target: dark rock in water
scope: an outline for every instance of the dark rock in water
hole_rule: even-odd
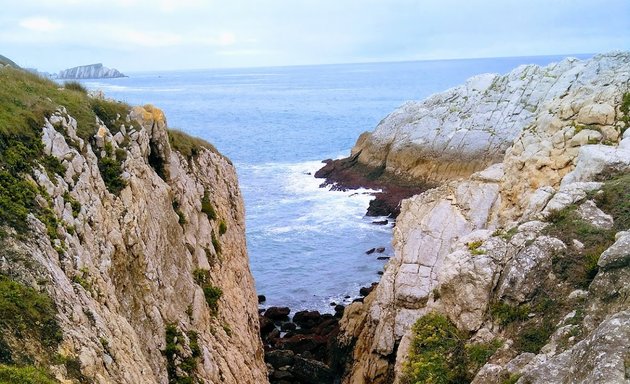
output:
[[[349,299],[352,297],[349,295],[344,296],[345,299]]]
[[[270,319],[266,317],[262,316],[259,316],[260,327],[260,331],[261,335],[263,338],[267,335],[273,330],[275,329],[275,327],[274,322]]]
[[[336,305],[334,309],[336,314],[339,313],[343,313],[345,309],[345,306],[340,304],[338,305]]]
[[[367,287],[362,287],[359,292],[361,296],[366,296],[379,284],[377,283],[372,283],[371,286]]]
[[[293,322],[297,324],[303,328],[311,328],[321,322],[321,314],[317,311],[300,311],[295,314],[293,318]]]
[[[385,273],[383,271],[379,271],[378,270],[377,275],[382,275]]]
[[[278,346],[279,346],[285,349],[291,350],[297,354],[301,354],[307,351],[315,354],[315,349],[324,349],[327,341],[324,337],[312,335],[298,334],[287,339],[286,337],[279,340]]]
[[[259,314],[261,314],[265,312],[265,309],[263,308],[259,308],[258,311]]]
[[[366,215],[369,216],[388,216],[392,213],[392,209],[385,200],[378,199],[374,199],[369,202],[369,204]],[[387,222],[383,224],[384,226]],[[377,222],[372,222],[375,223]]]
[[[335,306],[338,304],[335,302],[331,302],[329,305],[334,307]]]
[[[294,378],[293,374],[285,370],[275,370],[272,375],[272,380],[273,378],[275,383],[291,383],[293,378]],[[280,381],[275,381],[278,380]]]
[[[379,253],[383,253],[385,251],[385,247],[378,247],[377,249],[376,247],[376,252]]]
[[[318,335],[323,336],[327,336],[331,334],[339,329],[338,320],[333,318],[329,318],[331,319],[327,319],[317,326],[315,330],[315,334]]]
[[[353,303],[358,302],[362,303],[364,302],[364,298],[362,297],[360,298],[356,298],[352,301]]]
[[[289,350],[275,350],[266,353],[264,358],[265,362],[271,364],[275,368],[279,368],[285,366],[292,365],[294,361],[294,357],[295,355],[293,351]]]
[[[384,220],[378,220],[372,221],[372,224],[381,225],[386,225],[390,222],[386,219]]]
[[[294,323],[290,322],[286,322],[281,325],[281,330],[285,332],[288,331],[293,331],[297,329],[297,325]]]
[[[378,259],[376,260],[388,260],[391,258],[388,256],[381,256],[376,258]]]
[[[296,356],[295,361],[291,369],[291,371],[295,377],[305,383],[312,384],[321,384],[332,383],[334,379],[333,372],[328,366],[321,362],[304,358],[300,356]]]
[[[278,329],[274,327],[274,329],[268,334],[267,339],[268,340],[275,343],[276,339],[279,339],[281,335],[279,330]]]
[[[265,302],[266,300],[266,296],[264,295],[259,295],[257,296],[258,300],[259,305],[260,304]]]
[[[376,248],[372,248],[365,252],[367,255],[369,255],[375,252],[376,250]]]
[[[287,307],[270,307],[265,311],[264,316],[273,320],[287,320],[290,312],[290,309]]]

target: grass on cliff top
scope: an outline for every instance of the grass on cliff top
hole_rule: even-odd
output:
[[[202,149],[207,149],[216,154],[220,154],[214,146],[208,142],[200,138],[189,135],[178,129],[169,129],[168,134],[169,142],[172,149],[179,152],[188,159],[192,159],[199,155]]]

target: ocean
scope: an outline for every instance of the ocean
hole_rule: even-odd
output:
[[[88,80],[82,82],[90,89],[101,89],[107,96],[136,105],[153,104],[165,111],[169,126],[206,139],[234,161],[245,201],[248,251],[258,293],[267,296],[266,306],[288,306],[294,311],[311,308],[331,313],[331,303],[347,303],[358,294],[359,288],[376,281],[386,262],[376,257],[393,255],[391,244],[392,227],[372,224],[377,218],[364,216],[370,197],[366,190],[342,192],[319,187],[322,181],[311,176],[321,165],[321,159],[346,157],[361,132],[374,129],[380,120],[407,100],[418,100],[460,84],[473,75],[490,72],[503,74],[520,65],[533,63],[543,65],[560,60],[565,56],[524,57],[283,67],[130,73],[128,78]],[[385,253],[367,255],[366,250],[385,246]]]

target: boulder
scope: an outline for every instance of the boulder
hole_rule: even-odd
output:
[[[265,311],[264,316],[270,319],[275,320],[288,320],[288,316],[291,310],[287,307],[270,307]]]
[[[271,364],[275,368],[280,368],[280,367],[292,365],[294,361],[295,353],[290,350],[274,350],[265,353],[265,357],[264,358],[265,362]]]
[[[293,375],[304,383],[315,384],[321,384],[332,383],[334,378],[333,372],[328,366],[321,362],[304,358],[300,356],[296,356],[294,364],[292,367],[291,371]]]

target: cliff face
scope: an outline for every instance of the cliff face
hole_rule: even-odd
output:
[[[426,328],[411,328],[420,318],[438,331],[438,324],[450,324],[458,335],[459,363],[443,348],[435,356],[462,379],[479,383],[518,383],[625,382],[630,354],[627,338],[630,327],[628,230],[630,219],[626,210],[630,201],[630,132],[628,119],[630,104],[630,53],[614,53],[582,62],[569,59],[546,68],[523,66],[506,76],[484,75],[423,102],[409,103],[386,118],[372,134],[364,134],[353,151],[364,164],[387,164],[389,171],[411,178],[453,179],[493,164],[463,179],[448,182],[404,201],[394,232],[394,254],[377,288],[364,303],[355,303],[348,307],[342,321],[341,347],[353,348],[353,360],[347,366],[346,383],[422,382],[422,374],[438,376],[436,360],[425,360],[431,343],[421,337]],[[471,352],[485,350],[483,362]],[[440,323],[434,315],[445,316]]]
[[[574,86],[579,86],[581,79],[591,79],[594,74],[607,71],[608,59],[596,59],[586,61],[569,59],[544,67],[533,65],[523,65],[505,75],[485,74],[471,78],[463,85],[432,96],[422,101],[407,102],[382,120],[372,132],[363,133],[352,150],[359,163],[374,168],[384,168],[386,172],[406,180],[444,181],[465,177],[490,165],[501,161],[506,150],[525,128],[531,124],[544,105],[566,96]],[[610,124],[614,114],[609,105],[598,106],[606,110],[597,110]],[[574,113],[572,106],[564,112]]]
[[[116,69],[104,67],[102,63],[88,65],[79,66],[60,71],[58,75],[58,79],[84,79],[107,78],[112,78],[127,77]]]
[[[1,228],[0,282],[15,281],[12,285],[46,303],[45,296],[53,300],[51,305],[38,304],[19,315],[21,322],[12,322],[2,306],[0,364],[36,364],[65,382],[124,383],[262,383],[267,381],[259,330],[255,290],[248,263],[244,231],[244,209],[235,171],[231,163],[207,144],[166,129],[166,121],[161,111],[150,106],[133,108],[127,118],[114,114],[115,123],[97,120],[96,129],[87,139],[79,138],[77,121],[61,105],[39,129],[46,164],[57,164],[53,173],[40,159],[32,171],[25,169],[17,171],[38,194],[24,226],[7,219]],[[28,320],[53,307],[56,314],[40,332],[41,322]],[[2,178],[11,173],[10,150],[2,146]],[[2,285],[0,300],[3,306],[13,298]],[[55,90],[55,94],[76,95],[69,90]],[[2,198],[8,187],[2,183]],[[1,199],[0,204],[11,204]]]

